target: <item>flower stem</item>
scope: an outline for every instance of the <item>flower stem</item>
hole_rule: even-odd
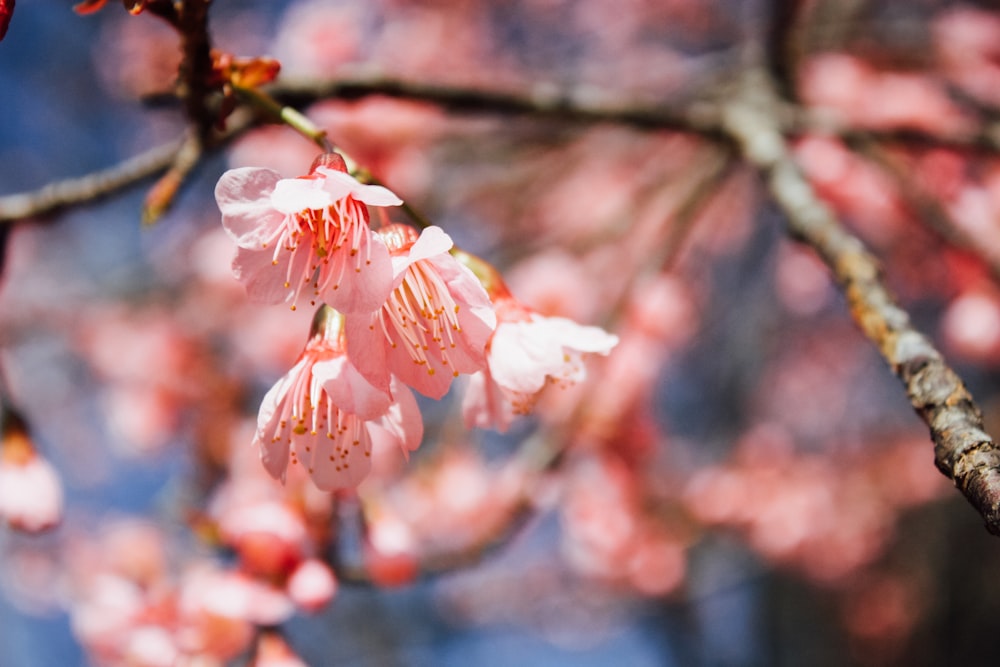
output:
[[[344,155],[347,165],[349,173],[359,181],[366,184],[373,185],[385,185],[366,169],[358,166],[356,162]],[[432,221],[422,213],[404,200],[400,207],[404,212],[418,228],[423,229],[427,228],[433,225]]]
[[[325,130],[320,129],[306,116],[292,107],[282,105],[269,95],[256,88],[246,87],[232,84],[233,90],[245,101],[271,114],[306,138],[313,142],[326,152],[331,152],[335,149],[327,138]]]

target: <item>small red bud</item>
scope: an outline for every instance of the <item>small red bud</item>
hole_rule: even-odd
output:
[[[347,173],[347,168],[343,157],[336,153],[323,153],[316,158],[312,164],[310,170],[310,174],[316,171],[320,167],[324,167],[333,170]]]
[[[84,15],[90,14],[98,11],[106,4],[107,0],[83,0],[75,5],[74,5],[73,9],[77,14]]]

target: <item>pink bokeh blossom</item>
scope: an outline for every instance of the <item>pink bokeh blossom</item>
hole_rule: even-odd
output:
[[[52,528],[61,521],[63,510],[63,488],[58,474],[51,464],[38,454],[30,437],[20,418],[5,411],[2,416],[4,428],[0,442],[0,518],[14,528],[29,532],[36,532]]]
[[[250,667],[307,667],[306,663],[295,653],[282,636],[274,632],[265,632],[258,639],[256,655]]]
[[[63,511],[63,496],[62,485],[57,473],[50,463],[36,454],[22,461],[10,461],[0,457],[0,517],[13,527],[29,532],[36,532],[51,528],[60,522]]]

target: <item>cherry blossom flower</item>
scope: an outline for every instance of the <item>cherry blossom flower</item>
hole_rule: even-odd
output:
[[[238,245],[233,264],[234,275],[244,284],[251,299],[264,303],[296,302],[304,297],[314,304],[320,299],[341,312],[372,312],[383,304],[392,287],[392,269],[386,245],[371,232],[367,206],[395,206],[403,202],[385,187],[361,184],[347,173],[342,158],[334,153],[318,157],[307,176],[285,179],[270,169],[247,167],[228,170],[219,180],[215,192],[224,228]]]
[[[318,488],[325,490],[354,487],[369,473],[373,440],[394,442],[406,453],[417,448],[422,437],[422,420],[412,392],[394,380],[386,391],[374,387],[362,376],[346,354],[342,315],[325,305],[317,311],[312,336],[294,367],[268,391],[261,405],[254,442],[260,449],[263,465],[272,476],[284,480],[289,462],[303,465]]]
[[[277,625],[289,619],[296,609],[283,591],[236,571],[223,570],[213,564],[199,563],[185,571],[178,586],[177,601],[178,626],[173,631],[181,651],[191,656],[206,655],[230,659],[247,649],[252,640],[255,625]]]
[[[440,398],[447,392],[453,379],[462,373],[473,373],[485,368],[485,346],[497,322],[488,295],[477,277],[448,252],[453,246],[452,238],[436,226],[425,228],[418,236],[415,229],[394,223],[379,233],[391,251],[394,277],[394,289],[385,304],[377,311],[367,315],[347,314],[346,323],[349,354],[365,378],[378,388],[386,389],[391,373],[421,393],[433,398]]]
[[[5,412],[5,424],[2,442],[0,446],[0,517],[15,528],[30,532],[37,532],[53,527],[62,519],[63,495],[61,482],[54,468],[36,452],[20,418]]]
[[[237,552],[243,570],[258,577],[275,579],[286,576],[299,565],[306,549],[307,539],[306,527],[301,514],[286,503],[275,500],[261,500],[230,508],[219,520],[220,537]]]
[[[582,326],[566,318],[543,316],[516,300],[499,278],[494,277],[491,286],[498,325],[487,345],[487,367],[471,377],[463,402],[463,411],[467,425],[505,431],[516,416],[530,413],[540,392],[548,384],[567,386],[581,381],[587,376],[583,355],[590,353],[606,355],[618,344],[618,337],[595,326]]]

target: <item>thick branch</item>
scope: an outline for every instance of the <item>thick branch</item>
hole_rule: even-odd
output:
[[[93,202],[118,192],[138,182],[162,172],[172,164],[183,144],[182,139],[155,147],[108,168],[79,177],[51,183],[37,190],[29,192],[0,196],[0,223],[48,214],[69,206]]]
[[[212,94],[218,90],[218,84],[212,83],[214,77],[211,54],[211,41],[208,25],[208,15],[210,0],[186,0],[177,5],[178,9],[176,27],[181,37],[183,57],[179,73],[179,95],[183,101],[188,119],[194,129],[196,138],[203,147],[209,144],[215,119],[215,115],[210,107],[212,100]]]
[[[716,102],[705,98],[687,102],[649,106],[621,100],[610,92],[603,94],[541,87],[532,92],[504,92],[482,89],[429,84],[382,77],[359,77],[354,79],[340,78],[332,81],[286,80],[269,88],[270,95],[286,104],[301,108],[323,99],[354,100],[372,96],[380,96],[431,103],[453,113],[531,116],[581,124],[611,123],[649,130],[670,130],[697,134],[709,139],[727,142],[732,138],[721,126],[721,110]],[[910,128],[888,129],[859,128],[843,122],[834,116],[799,105],[782,103],[774,106],[774,119],[784,133],[797,135],[814,134],[837,136],[849,141],[862,140],[1000,154],[1000,123],[986,122],[977,131],[936,133]]]
[[[804,0],[770,0],[769,5],[770,13],[766,44],[768,65],[781,89],[784,97],[790,99],[795,98],[795,71],[800,59],[799,30],[798,23],[804,8]]]
[[[728,144],[732,141],[731,133],[722,126],[720,105],[710,100],[652,107],[618,102],[611,96],[596,98],[548,89],[534,94],[526,94],[432,85],[381,78],[322,82],[288,82],[269,88],[273,96],[285,104],[301,107],[322,99],[358,99],[371,96],[384,96],[431,103],[453,113],[516,115],[584,124],[611,123],[649,130],[670,130],[697,134],[707,139]],[[48,213],[60,208],[94,201],[167,169],[173,162],[182,143],[178,142],[156,148],[103,171],[47,185],[33,192],[0,197],[0,223]],[[785,134],[817,133],[840,136],[850,141],[897,142],[1000,153],[1000,126],[987,125],[978,134],[941,136],[915,131],[880,131],[852,128],[798,106],[774,106],[772,121]],[[230,116],[226,133],[203,148],[208,152],[262,121]],[[200,113],[192,107],[188,113]]]
[[[669,129],[700,134],[722,140],[726,138],[720,133],[715,105],[691,104],[646,106],[624,103],[615,95],[595,95],[592,91],[579,93],[540,86],[529,92],[507,92],[483,89],[446,86],[379,77],[375,78],[340,79],[329,81],[287,81],[268,89],[272,95],[286,104],[302,107],[321,99],[338,99],[351,100],[374,96],[380,96],[431,103],[453,113],[521,115],[580,123],[608,122],[645,129]]]
[[[935,446],[936,466],[949,477],[984,518],[989,531],[1000,536],[1000,450],[984,429],[981,412],[962,382],[927,338],[913,328],[909,316],[896,302],[883,283],[876,259],[868,252],[860,240],[844,229],[824,202],[820,200],[791,157],[784,136],[774,120],[774,108],[778,104],[772,83],[763,70],[750,70],[725,108],[724,127],[740,145],[745,159],[759,168],[765,177],[772,196],[785,212],[790,234],[814,248],[833,273],[846,296],[852,316],[904,384],[911,404],[929,427]]]

